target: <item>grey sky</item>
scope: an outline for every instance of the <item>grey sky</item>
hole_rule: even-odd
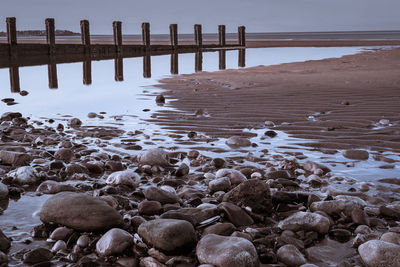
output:
[[[368,30],[400,30],[400,0],[195,0],[82,0],[1,0],[0,15],[0,31],[5,31],[5,19],[8,15],[17,17],[17,29],[44,29],[44,19],[53,16],[56,20],[56,28],[79,31],[79,20],[84,19],[90,20],[91,33],[112,33],[111,24],[113,20],[122,20],[124,33],[139,33],[141,22],[147,21],[151,23],[152,33],[167,33],[169,23],[179,23],[179,32],[190,34],[193,30],[193,24],[198,23],[203,24],[203,32],[216,32],[217,24],[227,24],[227,32],[236,32],[237,26],[245,24],[248,32],[311,31]]]

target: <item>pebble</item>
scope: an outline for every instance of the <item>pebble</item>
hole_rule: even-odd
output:
[[[67,246],[65,242],[66,241],[60,240],[58,240],[53,246],[51,250],[51,252],[56,253],[60,251],[67,251]]]
[[[132,235],[126,231],[118,228],[113,228],[104,234],[96,244],[96,251],[99,255],[104,257],[112,255],[118,255],[122,253],[126,249],[133,245],[134,241]]]
[[[299,266],[306,263],[306,260],[304,256],[294,245],[289,244],[283,246],[278,249],[277,254],[279,260],[288,266]]]
[[[234,184],[239,184],[242,182],[247,180],[247,178],[239,171],[232,169],[221,169],[216,172],[216,178],[227,177],[229,177],[231,184],[236,185]]]
[[[142,239],[151,245],[160,250],[169,252],[173,251],[177,249],[189,249],[195,245],[196,241],[196,234],[192,224],[184,220],[168,219],[157,219],[145,222],[140,225],[138,229],[138,233]]]
[[[69,236],[73,233],[73,230],[69,228],[65,227],[58,227],[52,232],[49,238],[56,241],[58,240],[62,240],[66,241]]]

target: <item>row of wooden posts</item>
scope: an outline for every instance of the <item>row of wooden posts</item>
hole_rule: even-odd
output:
[[[46,41],[49,46],[49,53],[51,54],[55,52],[55,21],[52,17],[45,20],[46,32]],[[7,27],[7,39],[11,49],[11,55],[13,48],[17,46],[17,40],[16,17],[9,17],[6,19]],[[80,20],[82,46],[83,44],[85,47],[85,53],[90,52],[91,41],[90,38],[89,20]],[[114,21],[112,25],[113,29],[114,45],[116,46],[117,52],[121,52],[123,47],[122,30],[122,21]],[[150,24],[146,22],[142,24],[142,44],[147,50],[151,50],[150,29]],[[170,34],[170,44],[174,50],[178,48],[178,24],[172,24],[169,26]],[[202,24],[194,24],[194,37],[195,45],[199,48],[203,48]],[[223,47],[227,46],[226,39],[226,29],[225,25],[218,25],[218,31],[219,41],[218,43],[219,47]],[[238,29],[238,46],[245,47],[246,43],[245,32],[245,27],[241,25]]]

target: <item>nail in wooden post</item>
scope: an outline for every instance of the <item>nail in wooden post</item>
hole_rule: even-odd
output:
[[[195,55],[195,72],[201,72],[202,70],[203,57],[203,53],[201,52],[196,52]]]
[[[89,21],[87,20],[81,20],[80,23],[81,29],[81,33],[82,43],[85,47],[85,53],[90,53],[90,47],[91,43],[90,38]]]
[[[226,30],[225,25],[220,25],[218,26],[219,38],[219,45],[221,46],[225,46],[226,44]]]
[[[120,54],[122,53],[122,22],[118,21],[114,21],[113,24],[114,43],[115,44],[117,53]]]
[[[92,82],[92,61],[89,59],[88,59],[83,62],[83,84],[86,85],[90,85]]]
[[[151,78],[151,59],[150,55],[146,55],[144,56],[143,57],[143,77],[146,78]]]
[[[238,28],[238,36],[239,46],[241,46],[245,47],[246,45],[245,30],[245,26],[241,26],[239,27]]]
[[[178,53],[172,53],[171,56],[171,60],[170,65],[171,63],[170,70],[171,74],[177,74],[179,73],[178,68]]]
[[[169,28],[170,30],[170,36],[171,46],[174,48],[172,49],[176,49],[178,45],[178,28],[177,24],[170,24]]]
[[[218,51],[219,53],[219,69],[222,70],[226,69],[226,51],[224,50],[220,50]]]
[[[11,92],[14,93],[19,93],[20,91],[20,84],[19,71],[19,67],[17,66],[10,66],[9,70],[10,82]]]
[[[124,80],[123,69],[123,59],[120,57],[116,57],[114,61],[115,71],[115,81],[122,81]]]
[[[148,50],[150,47],[150,24],[146,22],[144,23],[142,23],[142,32],[143,44]]]
[[[14,17],[8,17],[7,19],[6,17],[7,29],[7,34],[8,44],[12,46],[18,45],[17,44],[17,39],[16,22],[16,18]]]
[[[201,47],[202,45],[203,40],[202,39],[202,25],[200,24],[195,24],[194,27],[195,43],[198,47]]]
[[[57,89],[58,87],[58,86],[57,67],[55,58],[53,57],[51,57],[50,62],[50,64],[48,64],[48,72],[49,88],[52,89]]]
[[[49,47],[49,54],[51,55],[55,53],[55,23],[53,18],[48,18],[45,20],[46,32],[46,41]]]
[[[246,50],[244,49],[239,49],[238,52],[238,66],[241,67],[245,67],[245,60]]]

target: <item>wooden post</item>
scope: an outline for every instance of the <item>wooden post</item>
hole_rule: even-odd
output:
[[[195,55],[195,72],[201,72],[202,70],[203,57],[203,53],[201,52],[196,52]]]
[[[220,50],[218,51],[219,53],[219,69],[222,70],[226,69],[226,51],[224,50]]]
[[[10,66],[9,70],[10,82],[11,92],[14,93],[19,93],[20,91],[20,84],[19,71],[19,67],[17,66]]]
[[[172,49],[176,49],[178,45],[178,28],[177,24],[170,24],[169,28],[170,30],[170,36],[171,46],[174,48]]]
[[[241,46],[245,47],[246,45],[245,30],[245,26],[241,26],[239,27],[238,28],[238,38],[239,46]]]
[[[8,17],[7,19],[6,17],[7,29],[7,34],[8,44],[12,46],[18,45],[17,44],[17,39],[16,22],[16,18],[14,17]]]
[[[51,55],[55,53],[55,25],[54,18],[48,18],[45,20],[46,32],[46,41],[49,47],[49,54]]]
[[[151,56],[149,54],[145,54],[147,55],[143,56],[143,77],[146,78],[151,78]]]
[[[57,89],[58,87],[58,86],[57,67],[55,58],[56,57],[52,56],[50,58],[50,64],[48,64],[48,74],[49,88],[52,89]]]
[[[178,53],[173,53],[171,54],[171,58],[170,65],[171,63],[170,69],[170,73],[173,74],[177,74],[179,73],[178,68]]]
[[[118,21],[114,21],[113,24],[113,25],[114,43],[116,47],[117,54],[121,54],[122,52],[122,22]]]
[[[144,23],[142,23],[142,32],[143,44],[148,50],[150,47],[150,24],[146,22]]]
[[[116,57],[114,61],[115,71],[115,81],[122,81],[124,80],[123,69],[123,59],[120,57]]]
[[[203,42],[202,33],[202,25],[200,24],[195,24],[194,27],[195,43],[198,47],[201,47]]]
[[[241,67],[245,67],[245,60],[246,50],[244,49],[239,49],[238,52],[238,66]]]
[[[83,63],[83,84],[86,85],[90,85],[92,82],[92,62],[90,58],[88,59],[86,59]]]
[[[219,45],[221,46],[225,46],[226,44],[226,29],[225,25],[220,25],[218,26],[219,38]]]
[[[90,44],[91,46],[90,36],[89,21],[87,20],[81,20],[80,23],[81,29],[81,33],[82,43],[85,47],[85,53],[88,54],[90,53]]]

